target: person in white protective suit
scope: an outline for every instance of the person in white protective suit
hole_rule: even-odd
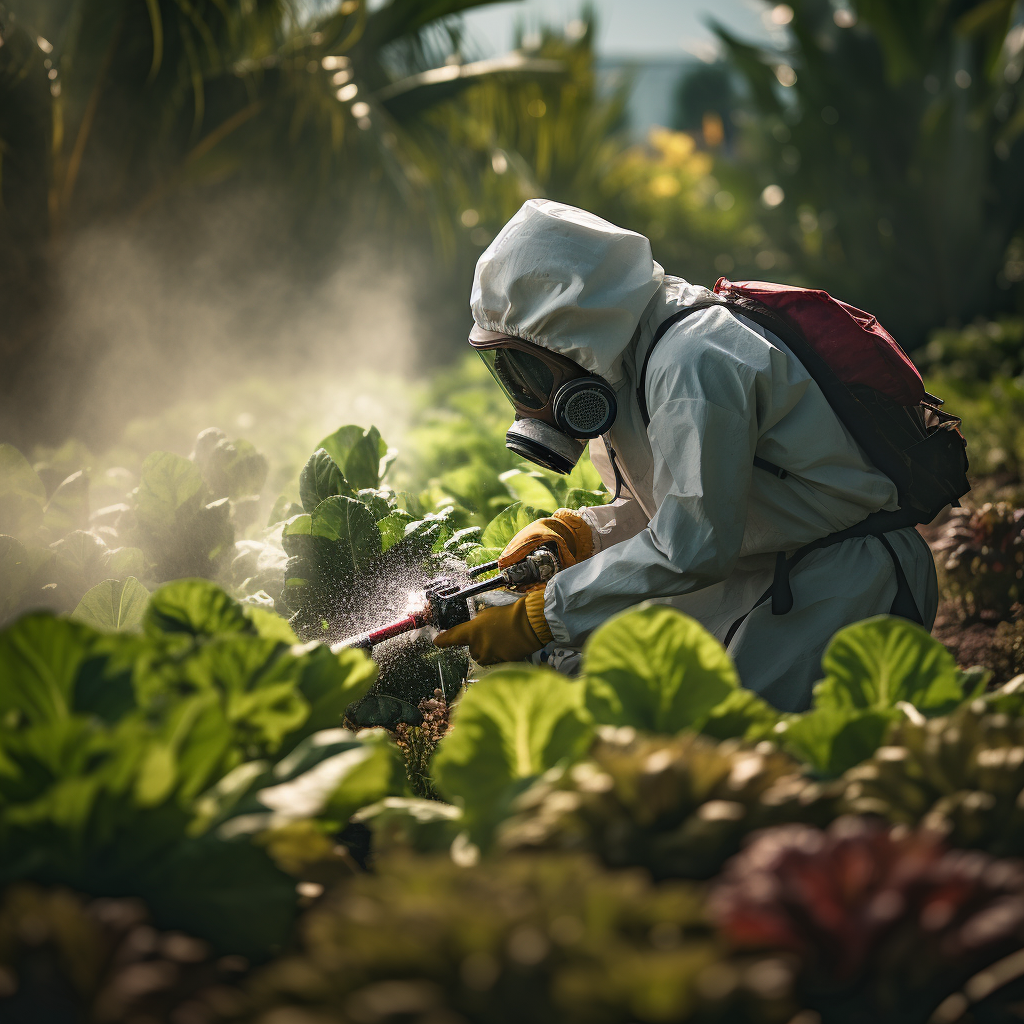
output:
[[[476,323],[470,338],[517,409],[508,447],[537,463],[568,472],[590,439],[591,459],[617,498],[611,504],[558,513],[523,530],[503,552],[503,565],[544,543],[554,544],[566,569],[510,606],[493,608],[438,636],[438,646],[466,645],[481,664],[524,659],[549,644],[579,648],[593,630],[613,615],[646,600],[668,604],[695,618],[727,645],[744,684],[784,711],[807,708],[825,646],[840,627],[893,608],[900,568],[926,629],[932,626],[937,606],[937,584],[931,552],[915,528],[905,528],[879,536],[861,536],[812,551],[792,570],[793,608],[780,615],[761,599],[772,583],[777,555],[853,526],[873,512],[897,509],[896,485],[868,461],[815,382],[779,337],[725,307],[703,309],[672,326],[651,352],[643,385],[650,422],[646,427],[636,391],[652,340],[660,325],[682,307],[716,298],[708,289],[667,275],[653,258],[648,239],[573,207],[531,199],[504,228],[478,261],[470,305]],[[756,458],[786,471],[777,475],[755,466]]]

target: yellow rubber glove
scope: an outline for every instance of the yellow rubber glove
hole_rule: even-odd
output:
[[[434,639],[435,645],[440,648],[468,646],[472,656],[480,665],[486,665],[523,660],[549,643],[553,638],[543,613],[544,590],[533,591],[513,604],[486,608],[469,621],[441,633]]]
[[[591,557],[593,550],[593,535],[589,524],[573,510],[560,509],[551,517],[535,521],[515,535],[502,552],[498,560],[499,569],[503,569],[520,561],[541,546],[550,545],[556,548],[563,569]]]

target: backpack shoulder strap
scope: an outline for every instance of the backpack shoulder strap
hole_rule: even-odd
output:
[[[649,346],[645,355],[636,391],[636,395],[644,425],[648,427],[650,423],[650,418],[646,394],[646,378],[651,357],[657,344],[671,328],[692,314],[716,306],[727,306],[725,302],[718,300],[705,300],[689,306],[683,307],[660,324]]]

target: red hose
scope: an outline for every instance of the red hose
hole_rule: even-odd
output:
[[[365,635],[369,642],[374,645],[383,641],[425,626],[429,621],[429,611],[420,611],[369,632]]]

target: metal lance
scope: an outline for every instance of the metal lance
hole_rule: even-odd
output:
[[[444,576],[433,579],[424,587],[422,603],[406,616],[372,630],[346,639],[332,646],[332,651],[355,648],[371,651],[375,645],[392,638],[429,625],[443,631],[470,620],[475,608],[473,598],[501,587],[516,592],[523,592],[552,578],[562,568],[556,553],[552,548],[545,546],[537,549],[521,560],[503,569],[494,561],[472,568],[468,575],[474,579],[492,572],[498,573],[493,578],[477,582],[461,588],[452,577]]]

